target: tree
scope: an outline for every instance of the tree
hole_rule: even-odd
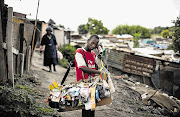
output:
[[[88,21],[86,25],[85,24],[85,29],[91,34],[108,34],[109,30],[105,27],[104,28],[102,21],[101,23],[101,19],[100,21],[96,19],[88,18]]]
[[[163,31],[162,30],[161,35],[162,37],[167,38],[169,35],[169,30],[167,29]]]
[[[139,46],[139,38],[141,37],[141,33],[134,33],[133,35],[134,37],[133,41],[134,43],[133,48],[138,48]]]
[[[111,33],[116,34],[128,34],[132,35],[136,33],[141,33],[142,38],[149,38],[151,36],[150,31],[150,30],[144,27],[137,25],[131,25],[133,26],[125,25],[119,25],[111,31],[113,32]]]
[[[175,49],[173,49],[177,52],[178,50],[180,53],[180,17],[177,17],[177,20],[173,21],[173,22],[175,25],[175,30],[174,35],[173,44]]]
[[[168,29],[168,27],[164,27],[158,26],[159,27],[155,27],[151,30],[151,34],[161,34],[162,31]]]
[[[78,26],[78,30],[79,34],[87,34],[88,32],[89,31],[85,29],[85,24],[82,24]]]
[[[169,30],[169,38],[171,38],[172,40],[174,33],[174,26],[169,27],[165,27],[157,26],[159,27],[154,27],[154,28],[150,30],[151,34],[155,36],[162,36],[161,33],[165,30]]]

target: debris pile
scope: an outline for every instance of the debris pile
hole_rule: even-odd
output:
[[[116,78],[116,80],[120,80],[120,81],[125,83],[127,85],[123,85],[126,87],[130,88],[130,89],[135,91],[139,93],[142,101],[147,107],[144,107],[139,110],[151,110],[152,112],[152,113],[168,115],[175,116],[179,116],[180,114],[180,100],[172,96],[169,96],[160,90],[156,90],[151,87],[147,86],[149,85],[142,84],[138,82],[136,82],[129,78],[130,79],[124,80],[123,78],[119,79]],[[153,112],[152,110],[153,108]]]

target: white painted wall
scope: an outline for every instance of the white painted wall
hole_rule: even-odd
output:
[[[58,46],[62,46],[64,43],[64,30],[60,30],[54,29],[54,34],[56,37],[57,42]]]

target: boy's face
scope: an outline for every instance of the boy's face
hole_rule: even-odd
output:
[[[93,49],[97,48],[99,41],[99,39],[94,38],[89,40],[88,41],[87,46],[89,50],[93,50]]]

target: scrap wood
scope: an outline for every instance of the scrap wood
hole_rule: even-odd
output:
[[[124,80],[127,85],[129,86],[126,86],[130,88],[135,91],[136,91],[140,94],[142,98],[142,102],[147,105],[151,105],[152,104],[148,102],[151,100],[154,100],[152,101],[156,103],[156,104],[162,108],[163,108],[169,112],[170,113],[174,115],[179,114],[180,112],[180,107],[179,103],[176,102],[180,101],[175,98],[172,99],[171,97],[166,94],[158,90],[155,90],[151,88],[147,88],[142,85],[138,84],[138,85],[135,83],[128,81],[126,81]]]
[[[159,91],[153,90],[149,90],[146,98],[143,99],[143,103],[145,103],[145,104],[150,100],[152,100],[158,105],[162,108],[166,109],[167,111],[173,114],[176,114],[180,112],[180,105],[179,105],[172,99],[166,94],[164,94]]]

